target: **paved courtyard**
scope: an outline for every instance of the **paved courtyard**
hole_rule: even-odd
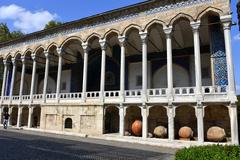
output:
[[[150,146],[146,145],[134,144],[119,142],[115,142],[109,141],[75,137],[73,136],[66,136],[40,133],[36,133],[28,131],[4,130],[0,129],[0,159],[3,160],[119,160],[158,160],[168,160],[174,159],[175,150],[171,149]]]

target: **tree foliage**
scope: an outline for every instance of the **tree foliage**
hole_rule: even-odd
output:
[[[0,23],[0,42],[3,42],[18,38],[22,37],[24,35],[23,33],[19,31],[15,31],[11,32],[8,27],[7,24],[3,23]]]
[[[62,24],[62,22],[54,21],[49,21],[45,26],[44,30],[45,29],[47,29],[55,27]]]

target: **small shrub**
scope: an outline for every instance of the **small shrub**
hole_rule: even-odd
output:
[[[210,145],[208,146],[204,146],[185,148],[178,151],[177,150],[176,156],[176,160],[240,160],[240,146],[228,146],[214,145]]]

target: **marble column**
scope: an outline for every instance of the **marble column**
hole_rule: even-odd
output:
[[[4,69],[3,78],[2,85],[1,98],[1,102],[2,102],[5,95],[6,82],[7,76],[8,67],[7,60],[3,60],[4,65]]]
[[[228,16],[222,16],[221,19],[223,25],[224,35],[225,46],[226,56],[227,65],[228,81],[228,90],[229,98],[231,99],[232,103],[236,103],[234,102],[238,99],[236,99],[235,82],[234,77],[234,69],[232,57],[231,37],[231,31],[232,19],[231,15],[226,15]]]
[[[8,122],[8,126],[12,125],[12,107],[10,105],[8,112],[9,116],[10,114]]]
[[[20,128],[21,126],[22,110],[22,108],[19,104],[18,108],[18,112],[17,123],[17,127]]]
[[[10,90],[10,100],[12,100],[14,86],[15,76],[16,71],[16,67],[15,58],[12,58],[12,66],[13,64],[12,73],[11,81]]]
[[[148,114],[148,109],[146,105],[143,105],[141,110],[142,118],[142,136],[143,138],[147,138],[148,136],[148,123],[147,123],[149,112]]]
[[[175,111],[175,107],[173,105],[169,105],[167,109],[168,121],[168,137],[169,141],[173,141],[175,137],[173,136],[175,135],[174,132],[174,123]]]
[[[148,82],[147,75],[147,69],[148,71],[147,66],[147,39],[148,35],[147,32],[140,32],[140,34],[139,32],[142,43],[142,99],[143,103],[146,103],[147,99],[147,80]]]
[[[49,54],[46,50],[44,53],[44,54],[46,58],[45,68],[44,83],[43,90],[44,104],[46,102],[46,98],[47,90],[48,80],[49,66]]]
[[[173,92],[173,72],[172,55],[172,26],[171,26],[169,27],[164,28],[164,31],[166,35],[167,55],[167,82],[168,90],[168,94],[169,100],[170,98],[172,102]]]
[[[22,103],[22,99],[23,91],[24,83],[25,71],[26,67],[25,60],[25,56],[21,56],[22,63],[22,67],[21,78],[20,84],[19,97],[20,97],[19,100],[20,100],[19,103]]]
[[[126,37],[124,36],[120,36],[118,37],[121,48],[121,63],[120,68],[121,66],[120,71],[120,96],[122,101],[124,101],[125,97],[125,57],[126,47],[125,49],[126,45]]]
[[[195,109],[197,120],[197,126],[198,130],[197,128],[198,137],[198,141],[199,143],[203,143],[204,141],[204,121],[203,123],[204,115],[204,109],[202,104],[197,104],[197,107],[196,105]]]
[[[36,64],[37,66],[36,61],[36,55],[34,54],[31,55],[33,61],[32,76],[31,82],[30,95],[30,103],[32,103],[33,99],[34,90],[35,84],[36,68]]]
[[[28,121],[28,128],[31,128],[32,126],[32,119],[33,107],[29,106],[29,110]]]
[[[58,48],[57,51],[59,57],[58,64],[58,69],[57,80],[56,93],[56,97],[59,102],[59,100],[60,96],[59,98],[60,91],[61,87],[60,89],[61,85],[61,79],[62,69],[63,53],[61,48]]]
[[[196,88],[195,93],[197,97],[197,98],[201,98],[202,94],[202,84],[201,67],[201,61],[200,46],[199,29],[200,25],[200,21],[196,21],[198,22],[191,22],[192,30],[193,30],[194,46],[194,50],[195,66],[195,76]]]
[[[86,94],[87,90],[87,78],[88,74],[87,76],[88,68],[88,53],[89,47],[87,42],[85,43],[82,44],[82,45],[84,52],[84,60],[83,71],[83,75],[82,90],[82,97],[83,101],[85,101],[87,96]]]
[[[106,59],[106,54],[107,44],[105,39],[99,41],[102,51],[101,66],[101,74],[100,89],[101,97],[102,101],[104,101],[104,97],[105,85],[105,75]]]
[[[237,105],[235,104],[230,104],[229,109],[230,121],[231,125],[230,123],[231,127],[231,141],[233,142],[230,142],[234,145],[239,145],[238,129],[238,124]]]
[[[119,130],[120,136],[124,136],[125,128],[124,130],[125,126],[125,109],[123,105],[124,104],[120,104],[119,109]]]

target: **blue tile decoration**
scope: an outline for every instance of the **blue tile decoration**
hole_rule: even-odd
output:
[[[215,84],[215,85],[219,86],[223,86],[228,85],[227,69],[226,56],[225,49],[224,36],[221,31],[219,27],[215,27],[211,29],[211,44],[212,52],[211,57],[213,61],[214,70]]]

